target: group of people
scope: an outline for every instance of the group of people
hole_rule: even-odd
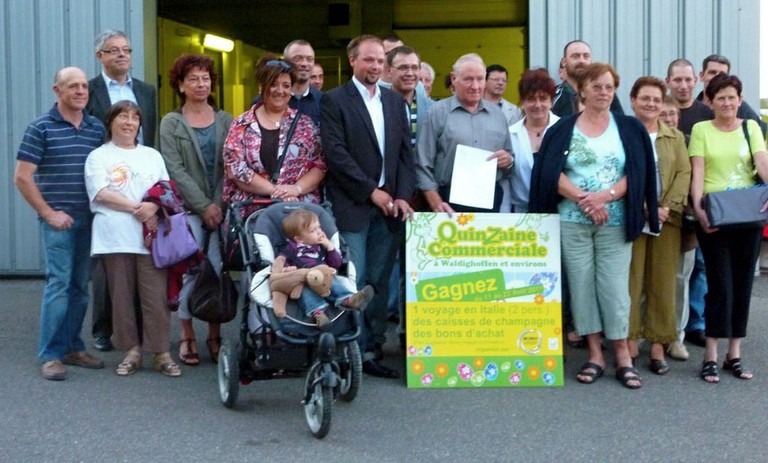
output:
[[[325,93],[311,43],[297,39],[286,46],[282,58],[267,54],[255,66],[259,95],[247,111],[235,118],[217,107],[212,96],[217,77],[210,57],[184,54],[174,64],[168,78],[181,104],[160,121],[159,151],[155,151],[155,88],[129,76],[132,49],[125,33],[110,30],[96,38],[96,53],[104,72],[90,81],[77,67],[59,70],[54,82],[57,104],[29,125],[17,157],[16,186],[41,218],[47,281],[42,302],[39,358],[45,379],[65,379],[64,364],[103,369],[103,362],[87,352],[79,334],[89,300],[93,301],[95,347],[100,350],[121,349],[125,354],[115,373],[128,376],[141,368],[143,352],[153,353],[153,368],[170,377],[182,374],[170,352],[170,306],[177,307],[182,330],[177,359],[187,366],[201,363],[188,300],[197,274],[154,268],[148,245],[168,204],[163,185],[180,195],[197,241],[215,267],[221,266],[220,229],[228,221],[226,204],[265,196],[285,201],[330,202],[369,308],[360,314],[364,373],[394,379],[400,374],[382,363],[389,305],[398,305],[399,255],[404,236],[403,224],[415,211],[560,213],[564,276],[564,300],[569,344],[586,343],[590,353],[576,380],[591,384],[604,374],[603,338],[611,342],[615,352],[616,378],[626,387],[636,389],[643,383],[635,366],[640,338],[650,341],[650,369],[659,375],[670,371],[664,354],[683,359],[689,356],[682,342],[688,316],[688,282],[693,264],[692,234],[698,237],[709,284],[704,313],[706,350],[700,376],[708,382],[717,382],[717,338],[730,339],[724,367],[743,380],[752,377],[741,361],[740,341],[746,334],[749,293],[762,230],[710,228],[699,202],[705,193],[754,184],[754,172],[768,179],[768,159],[759,125],[751,121],[743,126],[741,83],[727,68],[708,76],[702,103],[691,96],[697,77],[686,59],[671,63],[666,81],[647,76],[636,80],[629,95],[635,117],[625,116],[615,94],[620,78],[611,65],[592,62],[589,45],[579,39],[566,45],[561,63],[563,82],[558,85],[545,69],[527,69],[519,81],[520,107],[503,98],[510,75],[501,65],[488,66],[474,52],[457,58],[450,74],[453,96],[436,102],[429,95],[435,72],[397,37],[358,36],[346,47],[353,78],[347,83]],[[492,208],[477,208],[451,199],[453,163],[459,144],[485,150],[496,167]],[[206,345],[215,363],[221,342],[220,325],[209,324]],[[704,329],[691,317],[689,332]],[[327,323],[318,311],[309,311],[321,325]],[[698,222],[689,228],[685,217],[694,216]],[[88,282],[93,273],[93,293],[89,299]]]

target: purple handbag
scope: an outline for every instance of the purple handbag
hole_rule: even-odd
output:
[[[153,240],[151,252],[154,264],[158,268],[166,268],[175,265],[199,251],[199,247],[194,237],[187,219],[186,213],[179,213],[169,216],[167,214],[159,220],[156,236]]]

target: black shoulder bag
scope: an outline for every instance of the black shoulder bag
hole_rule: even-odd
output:
[[[207,255],[211,236],[207,231],[203,250],[205,257],[188,298],[188,309],[192,316],[208,323],[226,323],[230,321],[236,316],[238,295],[236,286],[231,277],[229,271],[222,268],[221,273],[217,274],[216,270]]]

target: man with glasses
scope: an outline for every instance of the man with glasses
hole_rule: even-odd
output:
[[[520,108],[507,100],[503,98],[508,82],[508,73],[505,67],[498,64],[492,64],[486,68],[486,83],[484,99],[489,102],[498,105],[502,110],[507,120],[509,127],[524,117],[523,116]]]
[[[116,30],[108,30],[99,34],[94,41],[96,56],[102,65],[102,73],[89,81],[89,100],[87,108],[88,113],[95,116],[103,121],[109,107],[119,101],[126,100],[134,102],[141,108],[143,121],[139,136],[139,143],[148,146],[154,146],[157,121],[157,97],[155,87],[129,75],[132,63],[132,51],[129,40],[124,32]]]
[[[129,75],[132,62],[132,51],[129,40],[123,31],[108,30],[98,34],[94,41],[96,57],[102,63],[102,73],[88,82],[89,98],[85,111],[104,122],[108,108],[119,101],[128,100],[137,104],[141,109],[143,122],[138,135],[138,142],[146,146],[154,146],[157,121],[157,96],[155,87]],[[101,351],[108,351],[112,349],[111,337],[112,333],[112,308],[104,271],[99,260],[94,258],[92,271],[93,297],[92,334],[95,339],[94,347]]]
[[[398,46],[387,53],[387,62],[384,70],[392,77],[391,90],[402,96],[405,101],[405,110],[408,118],[411,135],[411,146],[415,147],[418,130],[418,122],[424,118],[427,111],[434,101],[426,96],[426,94],[416,91],[419,80],[420,61],[419,56],[413,48],[406,46]]]
[[[296,70],[296,78],[292,88],[292,95],[289,102],[289,106],[309,116],[318,127],[320,123],[320,99],[323,93],[310,85],[310,78],[313,72],[313,67],[315,63],[315,53],[313,48],[309,42],[299,39],[291,42],[284,48],[284,58],[293,65]]]

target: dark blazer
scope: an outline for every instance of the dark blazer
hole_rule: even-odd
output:
[[[363,99],[353,82],[349,83],[323,94],[321,101],[321,122],[320,127],[323,151],[328,163],[326,190],[340,230],[354,232],[362,230],[369,217],[370,208],[375,207],[369,198],[371,194],[378,185],[382,167],[382,158],[370,116]],[[385,123],[385,182],[382,188],[395,199],[411,200],[415,185],[414,157],[411,149],[409,128],[404,109],[402,97],[386,89],[380,89]],[[391,225],[396,226],[396,220]]]
[[[650,138],[644,126],[636,118],[613,113],[626,155],[625,172],[627,179],[627,192],[625,196],[625,224],[627,241],[633,241],[641,233],[645,223],[644,204],[647,204],[650,228],[653,232],[658,232],[658,201],[656,187],[655,163]],[[565,165],[578,113],[561,119],[546,132],[532,170],[529,209],[529,213],[558,213],[558,205],[563,198],[558,192],[558,182]]]
[[[138,104],[142,111],[142,125],[144,146],[155,147],[157,124],[157,95],[155,87],[135,78],[131,77],[132,81],[132,88]],[[89,81],[89,99],[86,108],[88,113],[98,118],[103,122],[105,118],[107,111],[111,104],[108,91],[101,73]]]

